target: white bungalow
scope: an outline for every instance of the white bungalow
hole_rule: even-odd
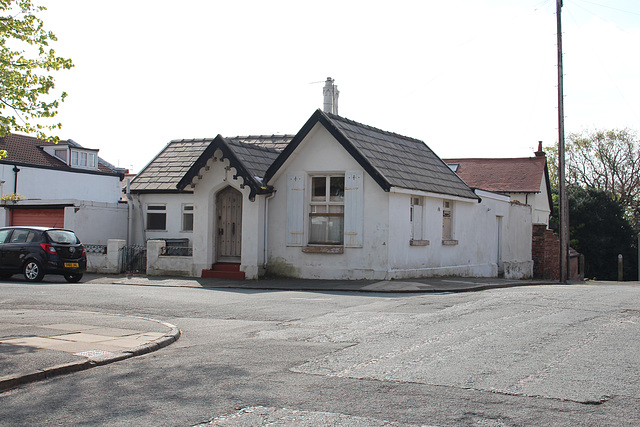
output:
[[[257,278],[264,274],[317,279],[387,279],[453,275],[520,278],[531,277],[533,264],[531,255],[532,207],[512,202],[508,196],[481,190],[471,190],[424,142],[381,130],[317,110],[295,136],[265,136],[172,141],[131,183],[134,212],[132,228],[138,241],[153,239],[188,239],[193,248],[193,255],[186,267],[156,269],[157,274],[176,272],[193,276],[226,277],[219,270],[237,270],[231,277]]]

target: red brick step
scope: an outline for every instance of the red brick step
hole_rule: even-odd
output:
[[[203,269],[201,276],[203,278],[217,278],[222,279],[245,280],[245,272],[240,271],[240,263],[234,263],[222,262],[220,263],[213,264],[212,269]]]

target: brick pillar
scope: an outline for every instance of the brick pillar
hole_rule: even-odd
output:
[[[560,262],[559,237],[551,230],[547,229],[545,225],[533,225],[532,240],[532,258],[534,262],[533,274],[535,279],[555,280],[559,280],[560,276]]]

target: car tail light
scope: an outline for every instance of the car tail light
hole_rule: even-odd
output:
[[[56,249],[52,246],[49,244],[45,243],[41,243],[40,245],[43,249],[46,252],[50,254],[57,254]]]
[[[84,245],[81,245],[82,251],[82,256],[86,256],[86,251]]]

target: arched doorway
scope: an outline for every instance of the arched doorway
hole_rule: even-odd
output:
[[[217,227],[215,247],[216,247],[216,262],[240,262],[241,253],[242,231],[242,206],[243,198],[242,193],[232,187],[226,187],[217,194],[215,201],[216,223]]]

